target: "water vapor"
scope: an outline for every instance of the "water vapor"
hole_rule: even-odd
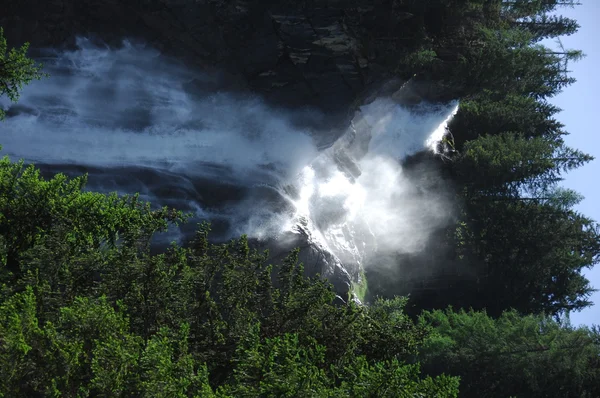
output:
[[[444,197],[426,190],[414,174],[408,175],[401,163],[408,156],[424,149],[434,151],[457,107],[456,103],[443,105],[422,104],[410,107],[401,106],[388,98],[381,98],[361,107],[348,130],[316,131],[312,127],[326,116],[316,111],[288,112],[267,106],[258,97],[218,91],[210,76],[191,71],[151,49],[127,42],[119,49],[99,47],[79,38],[77,50],[64,52],[48,51],[44,60],[51,77],[25,87],[19,104],[0,103],[7,111],[8,118],[1,126],[0,140],[5,154],[41,164],[54,171],[83,170],[90,172],[90,188],[128,193],[141,192],[148,200],[193,211],[199,219],[206,218],[221,226],[223,237],[244,233],[254,238],[276,240],[299,225],[308,229],[312,238],[344,262],[367,266],[370,259],[384,258],[387,253],[412,253],[423,250],[432,230],[446,222],[450,211]],[[327,149],[318,149],[318,142],[335,142]]]

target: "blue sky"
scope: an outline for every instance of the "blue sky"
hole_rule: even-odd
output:
[[[578,62],[568,65],[577,82],[550,101],[564,110],[556,117],[563,123],[570,134],[564,139],[568,145],[593,155],[596,159],[583,167],[571,172],[567,175],[563,185],[573,189],[583,194],[585,198],[576,210],[600,222],[600,138],[596,130],[600,113],[598,98],[600,94],[600,25],[599,21],[600,13],[600,0],[580,0],[583,4],[572,8],[560,8],[557,13],[577,20],[581,26],[580,30],[575,34],[561,39],[566,49],[581,49],[588,56]],[[586,324],[600,324],[600,292],[596,292],[592,298],[596,305],[583,311],[571,314],[571,321],[573,325]],[[595,288],[600,289],[600,264],[595,269],[585,272]]]

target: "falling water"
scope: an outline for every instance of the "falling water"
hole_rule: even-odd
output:
[[[147,48],[126,42],[121,49],[101,48],[80,38],[77,50],[65,52],[48,51],[43,60],[51,77],[26,86],[18,104],[0,103],[7,111],[8,118],[0,127],[0,140],[5,154],[41,165],[46,171],[89,172],[89,189],[127,193],[140,192],[143,197],[160,205],[166,204],[195,213],[198,219],[208,219],[220,225],[222,238],[244,233],[260,240],[276,240],[299,228],[343,263],[365,265],[370,254],[383,251],[415,252],[422,249],[432,228],[444,222],[448,214],[446,203],[434,194],[424,195],[416,183],[404,173],[400,163],[407,156],[427,148],[434,150],[457,106],[422,104],[407,108],[387,98],[380,98],[360,108],[347,131],[320,131],[315,128],[325,116],[315,111],[294,112],[272,109],[258,98],[217,91],[210,77],[193,72]],[[339,137],[333,145],[323,150],[317,149],[324,135]]]

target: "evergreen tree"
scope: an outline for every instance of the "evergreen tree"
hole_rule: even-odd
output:
[[[29,45],[28,42],[19,48],[15,48],[9,49],[1,27],[0,28],[0,97],[7,96],[10,101],[16,102],[24,85],[30,83],[32,80],[39,79],[45,75],[41,71],[42,65],[27,57]],[[0,121],[4,118],[5,114],[4,110],[0,108]]]
[[[565,313],[588,306],[592,289],[582,272],[600,260],[600,230],[597,223],[572,209],[582,198],[575,192],[556,187],[565,173],[591,161],[591,157],[564,144],[565,127],[554,118],[559,110],[547,101],[573,81],[567,65],[583,57],[581,51],[541,47],[540,40],[572,34],[578,29],[577,21],[550,13],[577,2],[569,0],[378,1],[375,20],[385,13],[386,24],[363,20],[348,10],[343,23],[384,67],[403,77],[423,80],[442,93],[439,98],[460,98],[461,106],[449,129],[454,151],[439,166],[457,190],[457,224],[436,232],[436,242],[446,256],[437,259],[444,290],[410,287],[411,300],[395,297],[374,299],[370,305],[336,304],[333,288],[317,275],[307,277],[296,250],[279,265],[267,264],[268,253],[252,251],[246,236],[221,244],[209,243],[209,225],[200,225],[193,241],[186,248],[175,244],[158,254],[151,251],[152,236],[187,218],[179,212],[168,208],[154,210],[138,197],[84,192],[86,177],[71,179],[59,174],[46,181],[35,167],[0,159],[0,397],[171,396],[177,397],[298,396],[316,397],[395,396],[456,397],[460,376],[462,396],[600,396],[599,329],[572,328]],[[23,85],[42,76],[41,66],[27,57],[28,45],[9,51],[0,29],[0,94],[15,102]],[[486,312],[424,311],[415,323],[406,313],[449,306]],[[414,264],[434,269],[423,254],[419,260],[398,258],[407,268]]]
[[[577,328],[570,326],[567,319],[557,321],[542,315],[534,316],[521,316],[515,311],[504,312],[497,320],[490,317],[484,312],[464,311],[455,312],[450,309],[443,311],[424,312],[420,319],[421,323],[432,326],[434,330],[422,348],[419,357],[425,372],[434,375],[452,369],[451,373],[461,375],[461,397],[501,397],[516,396],[539,397],[594,397],[600,395],[600,360],[600,341],[597,329]]]

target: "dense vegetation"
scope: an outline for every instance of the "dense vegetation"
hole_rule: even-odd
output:
[[[84,191],[85,177],[69,179],[59,174],[46,181],[35,167],[3,158],[0,163],[0,397],[64,396],[221,397],[594,397],[600,396],[600,330],[569,325],[568,312],[586,307],[591,288],[580,272],[598,261],[600,238],[597,224],[572,209],[581,197],[556,185],[564,173],[591,160],[589,156],[564,145],[564,127],[553,118],[559,110],[546,101],[571,81],[565,63],[582,55],[576,51],[555,52],[538,44],[541,39],[574,33],[577,22],[549,14],[567,0],[399,0],[390,16],[403,20],[404,28],[385,34],[396,41],[396,74],[428,81],[462,99],[445,144],[454,149],[438,162],[442,173],[453,181],[460,207],[456,224],[440,233],[439,256],[406,259],[399,267],[418,266],[429,260],[439,272],[421,285],[441,276],[446,282],[443,290],[405,285],[411,300],[395,297],[375,299],[367,306],[337,304],[330,285],[316,276],[307,279],[295,251],[276,269],[266,263],[266,254],[251,250],[245,237],[221,245],[209,244],[209,226],[199,224],[195,239],[186,248],[173,245],[163,253],[150,252],[152,237],[173,224],[187,221],[182,213],[168,208],[155,210],[135,196],[123,197]],[[40,66],[26,57],[26,47],[9,51],[0,33],[0,93],[16,101],[21,86],[40,76]],[[400,289],[396,280],[386,284],[376,275],[369,275],[369,286],[391,296]],[[376,49],[380,42],[371,36],[364,41]]]
[[[397,284],[405,284],[400,293],[411,293],[416,310],[442,308],[449,304],[462,308],[486,309],[490,315],[497,316],[511,307],[522,313],[544,313],[556,315],[586,307],[592,288],[580,272],[598,262],[600,250],[600,238],[598,224],[573,209],[582,197],[558,186],[565,173],[590,161],[591,157],[566,145],[563,138],[567,133],[555,117],[560,110],[548,101],[574,80],[568,73],[568,63],[583,56],[579,50],[553,50],[539,44],[541,40],[574,33],[578,27],[576,21],[550,14],[573,2],[564,0],[441,1],[401,2],[415,16],[405,22],[417,23],[420,28],[410,25],[413,32],[412,52],[405,56],[397,54],[403,61],[398,65],[398,73],[435,83],[439,89],[461,99],[459,112],[451,123],[446,145],[454,151],[441,167],[456,189],[458,221],[435,239],[438,246],[427,251],[437,253],[437,260],[429,256],[404,259],[398,280],[390,279],[389,273],[378,275],[376,271],[368,275],[370,287],[380,286],[378,293],[398,293]],[[412,270],[426,268],[432,271],[425,282],[419,275],[409,282]],[[444,291],[436,295],[431,290]]]

